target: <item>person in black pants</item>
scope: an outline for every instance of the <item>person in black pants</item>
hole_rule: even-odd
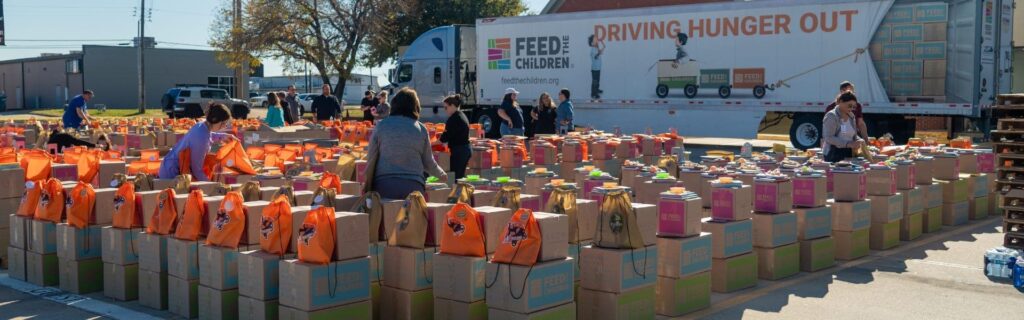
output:
[[[455,179],[462,179],[465,174],[471,154],[471,150],[469,140],[469,122],[466,116],[460,109],[463,102],[461,96],[456,94],[446,97],[443,101],[446,113],[450,116],[446,121],[445,130],[439,138],[440,142],[447,143],[451,153],[450,160],[450,171],[454,172]]]

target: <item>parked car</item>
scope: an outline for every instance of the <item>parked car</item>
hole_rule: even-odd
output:
[[[184,117],[195,118],[202,117],[210,105],[214,103],[220,103],[228,106],[234,117],[240,114],[241,110],[245,110],[244,114],[248,114],[247,110],[251,107],[250,103],[244,100],[231,98],[226,90],[222,89],[206,87],[180,87],[169,89],[163,96],[161,100],[162,110],[170,117]]]
[[[318,96],[320,94],[305,93],[303,94],[298,94],[297,99],[300,105],[300,114],[304,114],[311,111],[312,102],[314,97]]]
[[[253,94],[250,94],[249,102],[251,106],[258,106],[264,108],[268,107],[267,96],[264,94],[255,94],[253,97]]]

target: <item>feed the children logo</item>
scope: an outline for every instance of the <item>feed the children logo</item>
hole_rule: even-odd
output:
[[[489,70],[506,70],[517,69],[521,70],[534,69],[567,69],[571,67],[569,61],[569,36],[532,36],[530,37],[504,38],[488,39],[487,61]]]

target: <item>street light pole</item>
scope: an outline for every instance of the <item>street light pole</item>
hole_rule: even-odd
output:
[[[145,37],[145,21],[146,17],[145,10],[145,0],[140,0],[139,23],[138,31],[140,32],[136,43],[138,52],[138,80],[139,84],[138,91],[138,102],[139,108],[138,110],[140,114],[144,114],[146,109],[145,102],[145,82],[144,59],[144,51],[145,45],[144,41]]]

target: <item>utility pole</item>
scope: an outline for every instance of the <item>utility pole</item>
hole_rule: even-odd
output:
[[[139,113],[144,114],[146,110],[145,101],[145,81],[144,60],[145,38],[145,23],[146,17],[145,0],[140,0],[140,4],[138,33],[138,38],[136,42],[138,53],[138,80],[139,84],[138,91],[138,97]]]
[[[242,60],[235,69],[235,77],[234,84],[235,98],[248,99],[248,69],[249,63],[248,59],[242,59],[244,52],[241,50],[239,41],[236,34],[232,40],[235,43],[234,48],[240,52],[237,52],[237,57]],[[233,29],[237,31],[241,30],[242,26],[242,4],[241,0],[233,0]]]

